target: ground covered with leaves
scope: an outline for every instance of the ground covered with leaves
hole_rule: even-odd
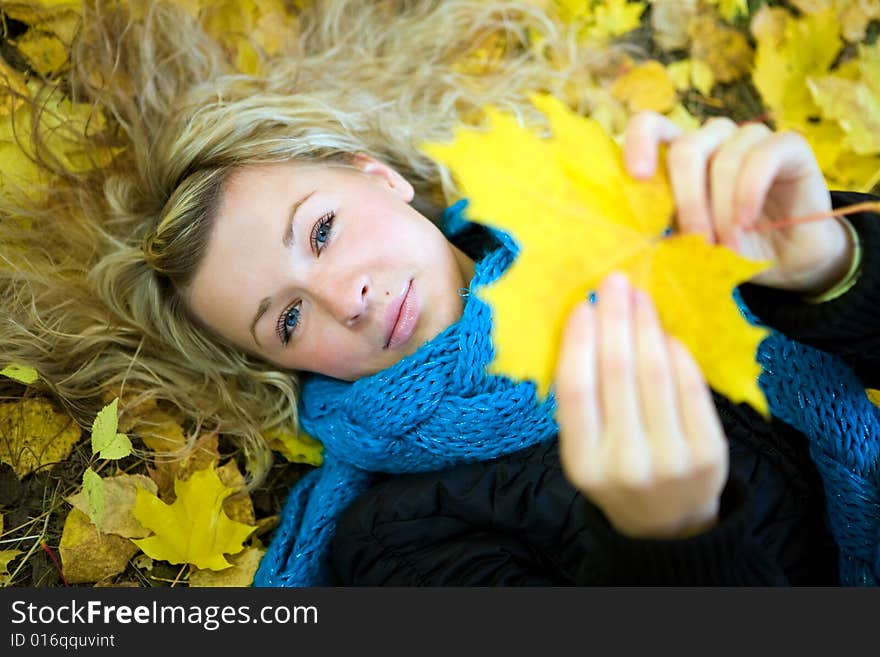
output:
[[[88,432],[84,432],[49,400],[28,393],[36,373],[26,363],[4,363],[0,344],[0,584],[6,586],[249,586],[290,485],[307,469],[320,463],[320,446],[290,430],[267,436],[278,457],[264,484],[254,491],[243,490],[243,461],[231,439],[215,433],[200,435],[193,449],[185,449],[184,429],[167,409],[152,405],[120,417],[117,399],[109,398]],[[874,0],[532,0],[577,28],[580,38],[600,46],[617,39],[635,45],[641,54],[618,58],[608,70],[573,81],[568,105],[583,109],[612,135],[619,135],[632,113],[651,108],[690,128],[711,115],[726,115],[738,121],[764,121],[778,129],[797,130],[811,142],[831,188],[877,192],[880,174],[880,4]],[[56,85],[63,93],[65,62],[79,16],[79,0],[37,0],[0,4],[0,194],[7,179],[26,184],[35,169],[14,138],[13,124],[26,120],[23,101],[40,84]],[[262,54],[272,55],[296,28],[298,13],[308,0],[180,0],[225,47],[231,62],[243,73],[258,73]],[[490,69],[505,45],[500,35],[489,34],[461,57],[460,67],[477,72]],[[62,98],[54,110],[71,120],[89,113]],[[74,167],[78,157],[58,143],[56,155]]]

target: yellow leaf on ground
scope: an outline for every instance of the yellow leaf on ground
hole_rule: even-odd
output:
[[[747,0],[709,0],[710,3],[718,6],[718,10],[720,14],[726,21],[733,22],[739,16],[743,16],[748,15],[749,9]]]
[[[805,124],[818,110],[806,82],[807,78],[826,75],[844,44],[840,38],[839,25],[830,12],[796,18],[788,14],[772,13],[773,20],[762,20],[761,15],[765,7],[756,14],[755,21],[761,28],[757,33],[753,30],[757,43],[752,79],[766,106],[770,109],[779,129],[787,129]],[[780,19],[783,25],[781,35],[777,26]]]
[[[711,16],[701,16],[694,19],[688,28],[691,36],[690,54],[692,59],[706,63],[711,70],[714,79],[722,83],[728,83],[738,79],[750,71],[753,60],[753,51],[742,31],[721,24]]]
[[[0,117],[3,117],[4,124],[9,122],[9,116],[15,112],[23,103],[25,98],[29,97],[30,93],[20,72],[9,66],[1,56],[0,58]]]
[[[228,488],[238,491],[232,494],[224,500],[223,509],[229,518],[246,525],[254,525],[255,517],[253,503],[246,488],[246,481],[235,462],[231,460],[217,468],[217,473],[222,483]]]
[[[844,38],[851,43],[862,41],[866,37],[868,26],[872,20],[880,19],[880,3],[875,0],[788,0],[800,11],[805,14],[812,14],[824,12],[830,10],[836,12]]]
[[[880,390],[874,389],[867,389],[866,393],[870,401],[876,406],[880,407]]]
[[[137,490],[144,489],[153,494],[157,492],[157,484],[147,476],[135,474],[122,474],[102,479],[103,485],[104,509],[99,523],[94,518],[90,518],[95,525],[99,527],[102,532],[115,534],[127,538],[144,538],[152,533],[138,522],[133,513]],[[89,517],[89,506],[86,494],[82,491],[66,498],[68,502],[84,513]]]
[[[139,549],[128,539],[112,534],[101,533],[82,511],[73,507],[66,518],[59,547],[64,575],[68,582],[73,583],[97,582],[120,573],[126,568],[128,561]]]
[[[662,113],[672,109],[677,99],[677,94],[675,86],[664,66],[656,60],[650,60],[635,67],[616,80],[611,88],[612,95],[625,104],[630,112],[637,112],[645,110],[651,110]]]
[[[629,0],[606,0],[601,3],[595,4],[591,27],[589,29],[590,36],[602,40],[609,40],[615,37],[620,36],[638,28],[640,24],[640,18],[646,8],[646,4],[642,2],[633,2]]]
[[[688,29],[689,22],[697,15],[697,0],[652,0],[650,19],[652,30],[652,37],[655,43],[662,49],[666,51],[672,51],[686,48],[690,40]]]
[[[288,427],[276,427],[266,432],[263,436],[270,448],[280,453],[288,461],[308,464],[318,466],[322,464],[322,453],[323,447],[321,443],[303,432],[294,430]]]
[[[24,552],[20,550],[10,549],[0,550],[0,587],[7,586],[10,582],[11,575],[8,570],[10,562],[14,560],[18,556]]]
[[[265,552],[264,549],[252,547],[246,549],[241,553],[228,559],[232,564],[231,568],[220,571],[194,569],[190,574],[188,581],[190,587],[247,587],[252,584],[254,575]]]
[[[225,486],[220,479],[214,467],[194,472],[187,481],[175,481],[176,500],[170,506],[143,489],[138,489],[134,512],[135,517],[146,527],[154,531],[155,536],[133,541],[150,557],[175,564],[188,563],[202,569],[222,570],[231,566],[224,555],[239,553],[243,548],[243,542],[256,528],[229,519],[223,509],[223,500],[236,491]]]
[[[158,454],[152,467],[148,467],[149,475],[158,485],[158,497],[170,503],[174,500],[174,488],[176,479],[187,480],[192,472],[215,466],[219,463],[220,458],[219,449],[219,438],[216,431],[199,437],[189,449],[166,457]]]
[[[836,120],[846,134],[843,147],[859,155],[870,155],[880,153],[880,97],[874,95],[866,84],[832,76],[825,76],[807,81],[810,90],[825,119]]]
[[[69,415],[57,412],[49,401],[42,399],[25,399],[17,402],[0,403],[0,460],[12,466],[17,476],[21,478],[42,466],[58,462],[67,458],[76,442],[81,438],[81,428]]]
[[[458,129],[452,145],[426,145],[426,153],[448,166],[471,203],[467,213],[473,220],[492,225],[511,234],[522,248],[517,259],[499,280],[477,292],[493,309],[493,341],[496,352],[490,371],[536,382],[540,396],[547,395],[554,372],[563,325],[571,311],[611,270],[621,270],[654,298],[664,328],[687,344],[713,388],[737,402],[745,401],[766,415],[768,405],[756,382],[760,371],[754,353],[767,331],[747,324],[732,298],[733,289],[769,265],[745,260],[724,247],[711,246],[694,236],[662,237],[669,224],[674,206],[663,170],[649,181],[635,181],[625,171],[619,146],[595,122],[575,115],[555,98],[541,97],[535,102],[549,119],[554,137],[545,140],[520,127],[514,118],[490,109],[488,132]]]
[[[61,71],[68,66],[69,54],[68,46],[57,35],[32,28],[15,41],[16,48],[27,58],[32,68],[44,77],[48,77]]]

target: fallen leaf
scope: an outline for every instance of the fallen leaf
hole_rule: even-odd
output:
[[[677,99],[677,94],[675,86],[663,65],[655,60],[650,60],[633,68],[615,81],[611,88],[612,95],[626,105],[629,111],[634,113],[645,110],[651,110],[662,113],[672,109]]]
[[[246,481],[235,462],[231,460],[216,469],[220,480],[226,487],[236,491],[224,500],[223,509],[228,517],[233,520],[246,525],[254,525],[255,517],[253,503],[246,488]]]
[[[3,368],[0,372],[0,374],[7,377],[22,383],[29,385],[37,381],[39,377],[38,373],[34,368],[20,365],[13,364]]]
[[[91,441],[93,454],[97,454],[102,458],[112,460],[120,459],[131,454],[132,446],[128,437],[124,434],[117,432],[118,424],[118,398],[115,398],[111,403],[102,408],[96,416],[92,426]]]
[[[283,426],[271,429],[263,434],[269,448],[278,452],[289,462],[304,463],[316,466],[321,466],[323,460],[322,453],[323,447],[321,443],[305,433],[290,427]]]
[[[690,22],[697,14],[697,0],[652,0],[651,7],[650,21],[652,29],[652,39],[662,50],[671,51],[683,49],[688,46],[690,39],[688,28]]]
[[[857,155],[869,155],[880,153],[880,97],[874,95],[867,85],[832,76],[826,76],[806,81],[823,117],[834,120],[841,126],[846,134],[843,146]]]
[[[747,0],[708,0],[712,4],[717,5],[720,14],[727,22],[734,22],[737,17],[748,15],[749,9]]]
[[[874,389],[867,389],[866,393],[870,401],[876,406],[880,407],[880,390]]]
[[[24,103],[24,99],[28,98],[30,94],[23,77],[21,73],[10,67],[2,57],[0,57],[0,117],[5,117],[8,122],[8,117],[16,111]]]
[[[133,513],[140,523],[155,532],[154,536],[133,541],[147,554],[155,559],[175,564],[188,563],[202,569],[221,570],[232,566],[223,555],[239,553],[243,548],[243,542],[256,528],[229,519],[222,507],[223,501],[235,491],[222,483],[214,467],[194,472],[187,481],[175,481],[176,500],[170,506],[151,494],[139,488]]]
[[[100,476],[90,468],[87,468],[83,475],[83,481],[81,494],[85,499],[85,508],[80,510],[84,511],[92,523],[97,527],[99,531],[103,531],[102,526],[102,521],[106,504],[104,488],[104,483]],[[68,500],[73,504],[72,497]]]
[[[18,556],[24,552],[20,550],[10,549],[0,550],[0,587],[7,586],[10,582],[11,575],[8,571],[9,564]]]
[[[146,446],[158,453],[166,453],[177,452],[185,447],[187,442],[183,429],[178,421],[168,413],[157,408],[134,416],[129,422],[127,431],[131,431],[138,434]]]
[[[249,587],[253,582],[254,575],[265,552],[265,549],[250,547],[229,559],[233,567],[218,571],[195,569],[190,573],[188,581],[190,587]]]
[[[156,482],[146,476],[137,474],[121,474],[101,479],[95,474],[100,481],[100,489],[103,500],[103,510],[100,516],[100,522],[96,522],[96,518],[92,511],[88,492],[85,488],[80,492],[66,498],[69,503],[87,515],[102,532],[115,534],[127,538],[142,538],[150,535],[151,531],[147,529],[132,515],[138,489],[143,489],[153,494],[158,490]]]
[[[27,58],[32,68],[45,78],[60,72],[67,66],[69,58],[69,47],[55,34],[39,29],[32,28],[15,41],[16,48]]]
[[[691,36],[690,55],[692,59],[706,63],[711,70],[714,79],[722,83],[733,82],[749,72],[752,65],[754,53],[742,31],[721,24],[711,16],[699,16],[689,23],[689,31]]]
[[[112,534],[101,533],[82,511],[73,507],[66,518],[59,547],[64,575],[68,582],[72,584],[76,583],[97,582],[118,574],[125,570],[129,560],[138,550],[131,540]]]
[[[843,45],[839,31],[839,27],[832,14],[827,12],[798,18],[785,14],[782,35],[775,29],[766,28],[755,35],[757,43],[752,80],[776,122],[778,128],[782,130],[803,125],[818,113],[818,108],[813,100],[806,82],[807,78],[825,75],[833,64]]]
[[[80,440],[81,430],[77,423],[68,415],[57,412],[48,400],[34,398],[14,402],[0,403],[0,460],[12,466],[17,476],[21,478],[42,466],[62,461],[68,457],[73,447]]]
[[[544,96],[534,100],[550,121],[554,137],[545,140],[519,126],[515,118],[488,109],[489,131],[479,132],[459,127],[452,144],[426,146],[424,151],[448,167],[470,201],[468,217],[508,232],[522,248],[516,260],[497,282],[476,291],[492,308],[495,357],[489,370],[518,380],[533,379],[541,396],[547,395],[553,376],[563,325],[570,312],[612,270],[625,271],[634,285],[646,290],[655,302],[664,328],[687,344],[712,387],[736,402],[745,401],[766,415],[768,404],[756,382],[761,369],[755,359],[756,348],[767,332],[747,323],[732,298],[733,288],[769,266],[744,259],[725,247],[708,245],[702,238],[693,235],[661,238],[671,222],[672,200],[664,170],[648,181],[635,181],[625,172],[619,147],[596,122],[575,115],[556,99]]]

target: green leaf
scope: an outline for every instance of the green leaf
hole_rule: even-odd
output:
[[[125,434],[117,433],[118,421],[118,396],[97,414],[92,426],[92,448],[93,454],[98,454],[102,458],[112,460],[122,458],[131,454],[132,449],[131,442]]]
[[[39,377],[37,371],[33,368],[26,366],[16,364],[12,364],[0,370],[0,375],[4,375],[12,379],[28,385],[34,383]]]
[[[90,468],[87,468],[83,475],[83,493],[85,494],[87,505],[87,514],[96,527],[101,531],[101,523],[104,514],[105,504],[104,483],[102,478]]]

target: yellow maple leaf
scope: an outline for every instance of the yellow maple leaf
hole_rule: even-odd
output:
[[[81,438],[81,428],[69,415],[57,412],[49,401],[42,399],[25,399],[19,401],[0,404],[0,460],[12,466],[17,476],[21,478],[41,466],[64,460],[68,457],[75,443]]]
[[[175,564],[188,563],[201,569],[222,570],[232,565],[223,555],[239,553],[243,548],[243,542],[257,528],[231,520],[223,510],[223,501],[237,491],[223,484],[214,468],[210,467],[193,473],[186,481],[175,480],[176,500],[170,505],[142,489],[138,489],[134,509],[134,516],[143,526],[155,532],[155,536],[133,541],[151,558]]]
[[[857,58],[849,62],[849,68],[841,74],[830,75],[807,79],[807,84],[824,118],[837,122],[846,134],[843,147],[858,155],[870,155],[880,153],[880,42],[871,46],[859,45]],[[853,72],[859,76],[853,79]]]
[[[656,302],[663,327],[688,345],[712,387],[737,402],[744,401],[766,415],[767,403],[756,382],[760,369],[754,353],[767,331],[747,324],[732,298],[732,288],[769,266],[741,258],[725,247],[709,245],[699,236],[664,237],[674,207],[663,170],[649,181],[636,181],[626,173],[619,147],[596,122],[577,116],[555,98],[543,96],[534,100],[548,119],[554,136],[546,140],[521,127],[514,118],[492,109],[487,111],[489,130],[482,132],[459,128],[452,144],[428,144],[424,151],[449,167],[471,202],[468,212],[472,219],[509,232],[522,249],[514,263],[497,282],[476,291],[493,309],[493,341],[496,353],[489,370],[518,379],[533,379],[541,395],[547,394],[554,373],[562,329],[571,310],[613,269],[625,272],[633,284],[647,291]]]
[[[830,11],[797,18],[783,12],[763,13],[764,8],[756,14],[753,24],[764,27],[753,31],[757,44],[752,79],[765,104],[771,112],[779,129],[787,129],[805,124],[818,110],[806,82],[808,77],[825,75],[830,69],[843,45],[839,25]],[[764,19],[765,15],[773,16],[772,20]]]

